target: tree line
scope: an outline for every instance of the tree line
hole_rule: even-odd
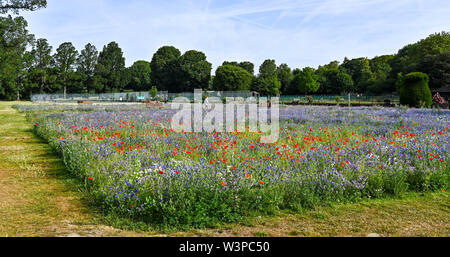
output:
[[[192,91],[196,88],[207,90],[234,91],[249,90],[258,92],[262,95],[285,95],[330,94],[334,95],[346,93],[381,94],[396,92],[399,76],[413,72],[422,72],[428,74],[430,88],[439,88],[450,84],[450,32],[435,33],[413,44],[408,45],[399,50],[397,54],[378,56],[370,59],[365,57],[351,59],[345,58],[343,62],[335,61],[317,67],[292,68],[284,63],[277,65],[274,59],[265,60],[260,66],[256,74],[254,64],[250,62],[225,61],[212,73],[212,64],[208,62],[205,53],[195,50],[189,50],[182,54],[175,46],[164,46],[158,49],[150,61],[142,60],[134,62],[130,67],[126,67],[123,52],[118,43],[112,42],[104,46],[101,51],[89,43],[79,51],[69,42],[62,43],[54,50],[45,38],[36,39],[27,29],[27,21],[22,17],[0,16],[0,99],[27,99],[34,93],[99,93],[133,91],[147,91],[155,87],[158,91],[181,92]],[[0,13],[5,15],[11,12],[15,14],[23,10],[35,10],[46,6],[46,0],[11,0],[0,2]]]

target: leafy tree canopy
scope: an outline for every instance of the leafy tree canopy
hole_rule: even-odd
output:
[[[11,12],[14,14],[18,14],[21,11],[34,11],[41,8],[45,8],[47,5],[47,1],[45,0],[0,0],[0,12],[1,14],[5,14]]]
[[[212,64],[206,60],[206,55],[202,52],[193,50],[189,50],[182,55],[179,60],[179,72],[180,86],[179,91],[185,90],[186,91],[192,91],[197,88],[206,89],[208,88],[210,78],[211,74]]]
[[[146,61],[140,60],[142,61],[136,61],[130,68],[130,83],[128,87],[129,88],[134,90],[135,91],[146,91],[150,89],[151,87],[151,70],[150,63]]]
[[[224,91],[238,91],[249,90],[251,85],[253,76],[250,73],[243,69],[234,65],[223,65],[218,67],[215,74],[213,85],[213,90]]]
[[[104,91],[108,91],[110,92],[119,90],[124,88],[123,79],[122,81],[121,75],[123,74],[125,67],[125,60],[122,50],[117,43],[113,41],[104,47],[100,53],[98,57],[98,62],[95,70],[95,74],[102,76],[105,84]]]
[[[177,80],[176,76],[177,68],[177,62],[181,55],[181,52],[176,48],[172,46],[164,46],[159,48],[152,58],[151,62],[151,66],[153,81],[156,86],[158,90],[167,90],[173,92],[177,90]]]
[[[442,32],[433,34],[413,44],[410,44],[400,49],[391,62],[393,76],[395,76],[400,72],[405,74],[410,72],[417,71],[418,66],[421,60],[428,56],[438,55],[442,53],[450,50],[450,32]]]

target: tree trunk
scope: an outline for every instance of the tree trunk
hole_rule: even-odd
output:
[[[44,77],[41,78],[40,89],[40,94],[43,94],[43,89],[44,81]]]
[[[66,99],[66,80],[65,76],[63,80],[64,86],[64,99]]]
[[[16,85],[17,95],[17,99],[15,100],[20,101],[20,91],[21,85],[20,80],[20,76],[17,76]]]

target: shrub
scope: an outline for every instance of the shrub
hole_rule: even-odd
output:
[[[336,103],[339,105],[341,103],[342,99],[340,96],[336,96],[335,99]]]
[[[424,73],[418,72],[414,72],[408,74],[405,76],[400,75],[398,79],[398,89],[400,97],[400,103],[403,105],[407,105],[411,107],[425,107],[429,108],[432,103],[432,98],[430,89],[428,84],[429,80],[428,75]]]
[[[151,95],[152,99],[155,99],[157,95],[157,88],[154,86],[150,89],[149,94]]]

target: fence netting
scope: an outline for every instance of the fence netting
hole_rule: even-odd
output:
[[[86,93],[82,94],[35,94],[31,96],[31,102],[72,102],[81,101],[104,102],[139,102],[148,100],[171,101],[177,97],[183,97],[194,101],[194,92],[170,93],[166,91],[158,91],[156,97],[152,97],[148,91],[144,91],[142,92],[132,92],[110,93],[90,94]],[[399,99],[397,95],[371,95],[351,94],[349,95],[288,95],[278,96],[281,104],[282,103],[290,104],[288,103],[306,103],[341,104],[345,104],[349,102],[353,104],[399,104]],[[208,97],[217,97],[221,98],[232,97],[240,97],[244,98],[253,97],[261,97],[258,93],[251,91],[203,91],[203,98]]]

